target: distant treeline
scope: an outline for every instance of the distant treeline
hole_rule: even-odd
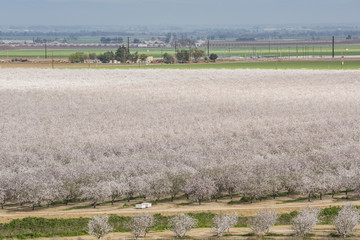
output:
[[[251,28],[245,28],[241,29],[221,29],[211,30],[213,29],[191,31],[187,32],[154,32],[132,31],[81,31],[77,32],[59,31],[60,32],[52,31],[45,32],[35,31],[0,31],[0,38],[9,38],[13,39],[26,37],[33,38],[64,38],[68,39],[86,37],[102,38],[105,44],[109,41],[115,43],[121,43],[119,37],[113,37],[118,36],[136,38],[160,39],[167,43],[175,42],[173,40],[189,39],[194,42],[199,39],[220,40],[238,39],[238,41],[248,41],[268,39],[286,39],[290,38],[297,39],[305,39],[312,40],[328,38],[334,36],[337,38],[345,38],[350,35],[354,38],[360,37],[360,31],[355,28],[348,29],[328,28],[321,28],[318,30],[293,29],[281,28],[270,30]]]

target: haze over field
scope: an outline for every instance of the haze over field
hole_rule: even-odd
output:
[[[279,24],[326,24],[359,23],[358,11],[360,4],[359,0],[301,0],[255,0],[251,1],[245,0],[141,0],[134,1],[124,0],[32,0],[0,0],[1,7],[3,10],[0,16],[0,23],[7,25],[27,24],[32,25],[206,25],[210,26],[215,25]]]

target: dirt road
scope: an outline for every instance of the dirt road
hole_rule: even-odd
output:
[[[7,206],[4,210],[0,210],[0,222],[3,223],[9,222],[14,219],[20,219],[26,217],[60,218],[92,217],[95,215],[110,215],[131,216],[143,211],[147,211],[151,214],[159,213],[165,216],[191,212],[194,213],[204,212],[223,213],[231,213],[236,212],[242,216],[250,216],[256,214],[261,208],[273,208],[280,214],[302,209],[308,205],[312,205],[314,207],[325,208],[331,206],[342,206],[348,202],[340,199],[344,195],[337,195],[335,200],[330,197],[332,196],[327,196],[322,200],[313,200],[312,202],[304,201],[288,203],[282,203],[283,201],[295,199],[300,196],[282,197],[276,199],[260,201],[261,202],[239,204],[231,205],[227,204],[231,199],[223,199],[216,202],[206,202],[199,205],[195,203],[188,205],[178,205],[181,203],[186,203],[186,200],[179,200],[172,202],[154,204],[153,207],[145,210],[140,210],[133,207],[122,207],[126,202],[120,202],[113,205],[109,204],[99,206],[95,209],[91,207],[69,210],[71,208],[89,205],[89,203],[84,203],[70,204],[67,206],[63,205],[47,208],[39,208],[33,211],[27,206]],[[141,201],[141,199],[131,201],[129,205]],[[353,201],[353,205],[360,205],[360,201]]]

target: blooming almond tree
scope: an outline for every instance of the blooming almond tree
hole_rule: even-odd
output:
[[[238,222],[238,215],[235,213],[231,215],[216,215],[213,219],[212,223],[213,225],[212,232],[214,232],[217,237],[220,237],[232,227]]]
[[[161,174],[153,174],[149,180],[149,195],[153,197],[154,197],[156,202],[162,197],[167,196],[169,193],[170,195],[171,187],[171,182],[166,177]]]
[[[268,210],[270,209],[262,209],[252,218],[250,223],[250,227],[254,233],[259,234],[257,235],[262,235],[268,232],[269,232],[270,227],[274,226],[275,222],[276,222],[277,216],[276,212],[274,209]]]
[[[109,183],[105,182],[101,182],[99,183],[95,183],[94,185],[81,188],[81,190],[83,193],[81,196],[82,199],[86,199],[91,201],[94,208],[96,208],[97,203],[103,201],[107,198],[110,197],[111,193],[110,187]]]
[[[133,235],[137,240],[140,236],[146,237],[146,235],[154,224],[155,220],[153,216],[148,213],[143,213],[145,214],[141,214],[132,217],[128,225],[128,226],[131,230]]]
[[[302,210],[292,221],[292,228],[294,231],[296,236],[305,237],[305,235],[309,233],[312,229],[315,225],[316,226],[319,221],[318,216],[320,212],[320,210],[308,206],[308,207]]]
[[[207,177],[203,176],[203,177],[199,176],[199,177],[196,176],[188,180],[185,186],[185,190],[186,194],[188,194],[192,200],[197,201],[198,201],[199,205],[200,205],[203,200],[208,199],[214,194],[216,193],[217,189],[215,182],[211,179]]]
[[[344,238],[350,235],[355,229],[359,221],[359,210],[350,204],[346,205],[345,204],[339,212],[337,217],[335,218],[334,223],[337,232],[340,236]]]
[[[110,190],[110,193],[111,203],[113,206],[115,199],[119,198],[125,195],[125,193],[129,191],[128,188],[128,186],[123,179],[118,179],[120,180],[113,180],[108,182]]]
[[[4,209],[4,205],[6,201],[10,198],[10,187],[11,185],[10,180],[10,176],[11,176],[10,172],[5,169],[1,169],[3,170],[0,170],[0,203],[1,209]]]
[[[88,224],[89,234],[94,236],[98,239],[99,239],[106,235],[107,233],[112,231],[114,229],[109,225],[108,221],[108,217],[107,216],[103,217],[99,216],[94,216],[89,222]]]
[[[180,238],[185,236],[187,232],[188,232],[197,225],[197,220],[189,216],[190,215],[180,214],[182,215],[177,215],[172,217],[169,221],[169,227],[176,237]]]

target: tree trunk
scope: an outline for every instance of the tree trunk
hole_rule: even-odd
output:
[[[1,209],[4,209],[4,203],[1,204]]]
[[[35,204],[32,205],[32,210],[36,209],[35,208]]]
[[[348,196],[348,189],[345,190],[346,196]]]
[[[332,198],[334,198],[335,192],[336,191],[332,190]]]
[[[93,205],[93,208],[96,208],[96,203],[97,205],[96,201]]]
[[[311,194],[309,192],[308,197],[308,202],[311,202]]]
[[[320,200],[322,200],[322,193],[320,193]]]
[[[199,198],[198,203],[199,201],[199,205],[201,205],[201,200]]]

